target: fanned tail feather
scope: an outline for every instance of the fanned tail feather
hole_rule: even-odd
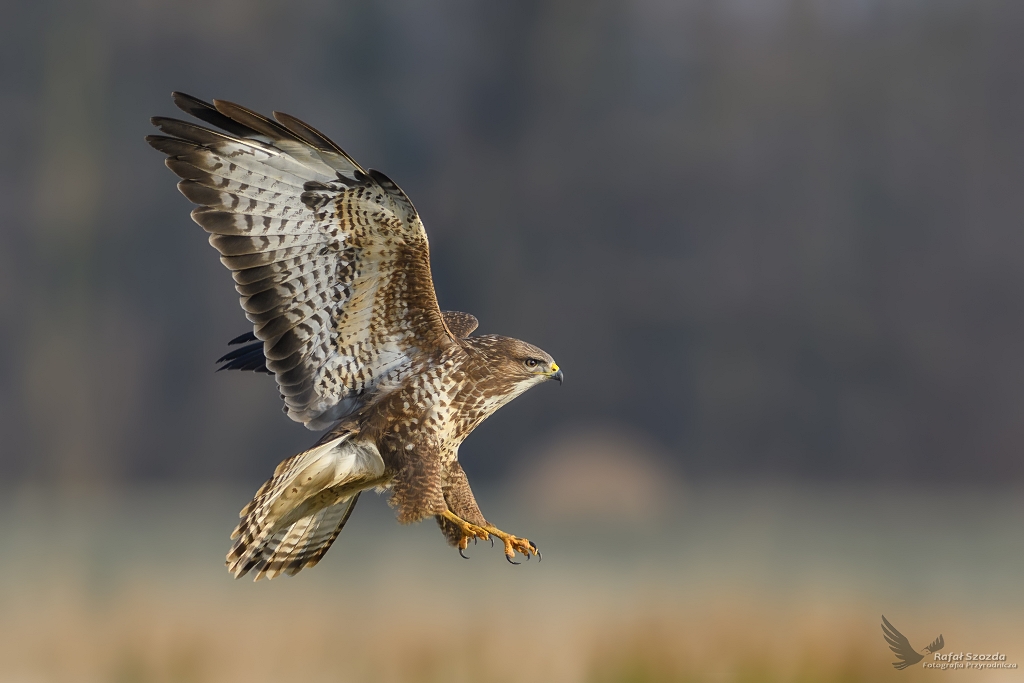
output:
[[[337,537],[351,513],[361,490],[380,484],[385,467],[375,446],[353,442],[351,433],[346,433],[327,440],[311,449],[286,460],[277,467],[273,477],[263,484],[252,500],[240,512],[241,519],[231,536],[235,541],[226,558],[227,567],[236,579],[255,569],[257,578],[273,578],[282,573],[293,574],[306,567],[317,563]]]
[[[302,569],[316,565],[338,537],[351,515],[359,496],[357,493],[303,518],[278,532],[261,544],[244,547],[237,543],[228,557],[229,569],[237,579],[250,571],[256,571],[255,580],[263,578],[273,579],[281,574],[294,575]],[[231,559],[236,550],[240,553],[233,564]]]

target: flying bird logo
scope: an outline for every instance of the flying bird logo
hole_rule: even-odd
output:
[[[944,646],[944,640],[941,634],[929,645],[919,652],[914,649],[907,638],[901,633],[882,615],[882,628],[884,637],[890,649],[900,661],[891,663],[895,669],[901,670],[918,663],[927,655],[941,650]]]

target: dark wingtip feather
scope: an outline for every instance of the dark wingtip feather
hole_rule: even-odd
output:
[[[159,135],[150,135],[145,138],[147,143],[154,148],[172,158],[191,153],[200,147],[195,143],[184,140],[178,138]]]
[[[178,108],[194,117],[239,137],[248,138],[258,134],[255,130],[239,122],[234,120],[220,112],[212,104],[190,95],[175,90],[172,94],[172,99]]]
[[[258,372],[268,374],[274,374],[266,367],[266,360],[263,349],[263,341],[258,341],[253,333],[249,332],[231,340],[228,345],[235,345],[247,342],[254,342],[230,351],[215,362],[223,365],[217,368],[217,372],[224,370],[234,370]]]
[[[229,341],[227,345],[235,345],[247,342],[253,342],[258,340],[254,333],[250,331],[236,337]]]
[[[238,125],[243,126],[254,131],[250,134],[263,135],[273,140],[290,140],[302,142],[300,138],[279,123],[243,106],[226,100],[214,99],[213,104],[217,113]]]
[[[170,94],[176,106],[183,111],[191,114],[193,111],[198,109],[215,110],[211,104],[203,100],[180,91],[174,91]]]
[[[361,166],[345,152],[332,140],[315,128],[295,117],[285,113],[274,111],[273,116],[278,122],[292,133],[307,143],[318,149],[326,151],[332,151],[342,156],[358,170],[363,170]]]

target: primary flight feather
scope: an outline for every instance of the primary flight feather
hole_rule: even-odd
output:
[[[449,543],[463,551],[470,539],[495,537],[503,542],[507,559],[538,554],[534,543],[495,528],[482,516],[457,457],[459,446],[472,430],[498,408],[536,384],[552,379],[562,382],[562,372],[547,353],[529,343],[494,335],[470,336],[478,324],[471,314],[439,310],[431,278],[427,237],[421,219],[405,193],[381,172],[364,169],[321,132],[290,116],[275,112],[273,120],[226,101],[207,102],[176,92],[173,101],[182,110],[218,130],[175,119],[156,117],[151,121],[163,134],[146,137],[149,143],[168,157],[164,163],[181,178],[178,189],[198,207],[192,213],[232,274],[252,331],[230,341],[239,347],[221,358],[222,368],[273,373],[289,417],[315,430],[330,428],[313,448],[285,460],[242,510],[226,565],[237,578],[253,570],[256,579],[294,573],[319,561],[339,534],[363,489],[387,488],[402,523],[435,517]]]

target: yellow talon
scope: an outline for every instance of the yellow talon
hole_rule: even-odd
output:
[[[523,554],[527,559],[535,555],[540,559],[543,559],[536,545],[527,539],[515,536],[502,531],[494,526],[488,525],[482,527],[466,521],[454,514],[450,510],[446,510],[440,517],[446,520],[456,527],[460,533],[457,545],[460,555],[466,557],[463,552],[467,547],[470,539],[489,540],[492,536],[497,538],[503,542],[506,559],[513,564],[520,564],[514,560],[516,552]]]
[[[484,540],[488,540],[490,536],[487,530],[481,527],[468,522],[457,516],[449,510],[447,510],[439,516],[447,520],[459,529],[461,536],[458,542],[458,546],[460,553],[468,547],[468,543],[471,538],[478,538]]]
[[[492,535],[500,539],[504,544],[506,559],[512,564],[520,564],[514,560],[516,551],[522,554],[528,559],[534,555],[540,560],[542,557],[536,545],[527,539],[515,536],[502,531],[492,526],[485,526],[484,529]]]

